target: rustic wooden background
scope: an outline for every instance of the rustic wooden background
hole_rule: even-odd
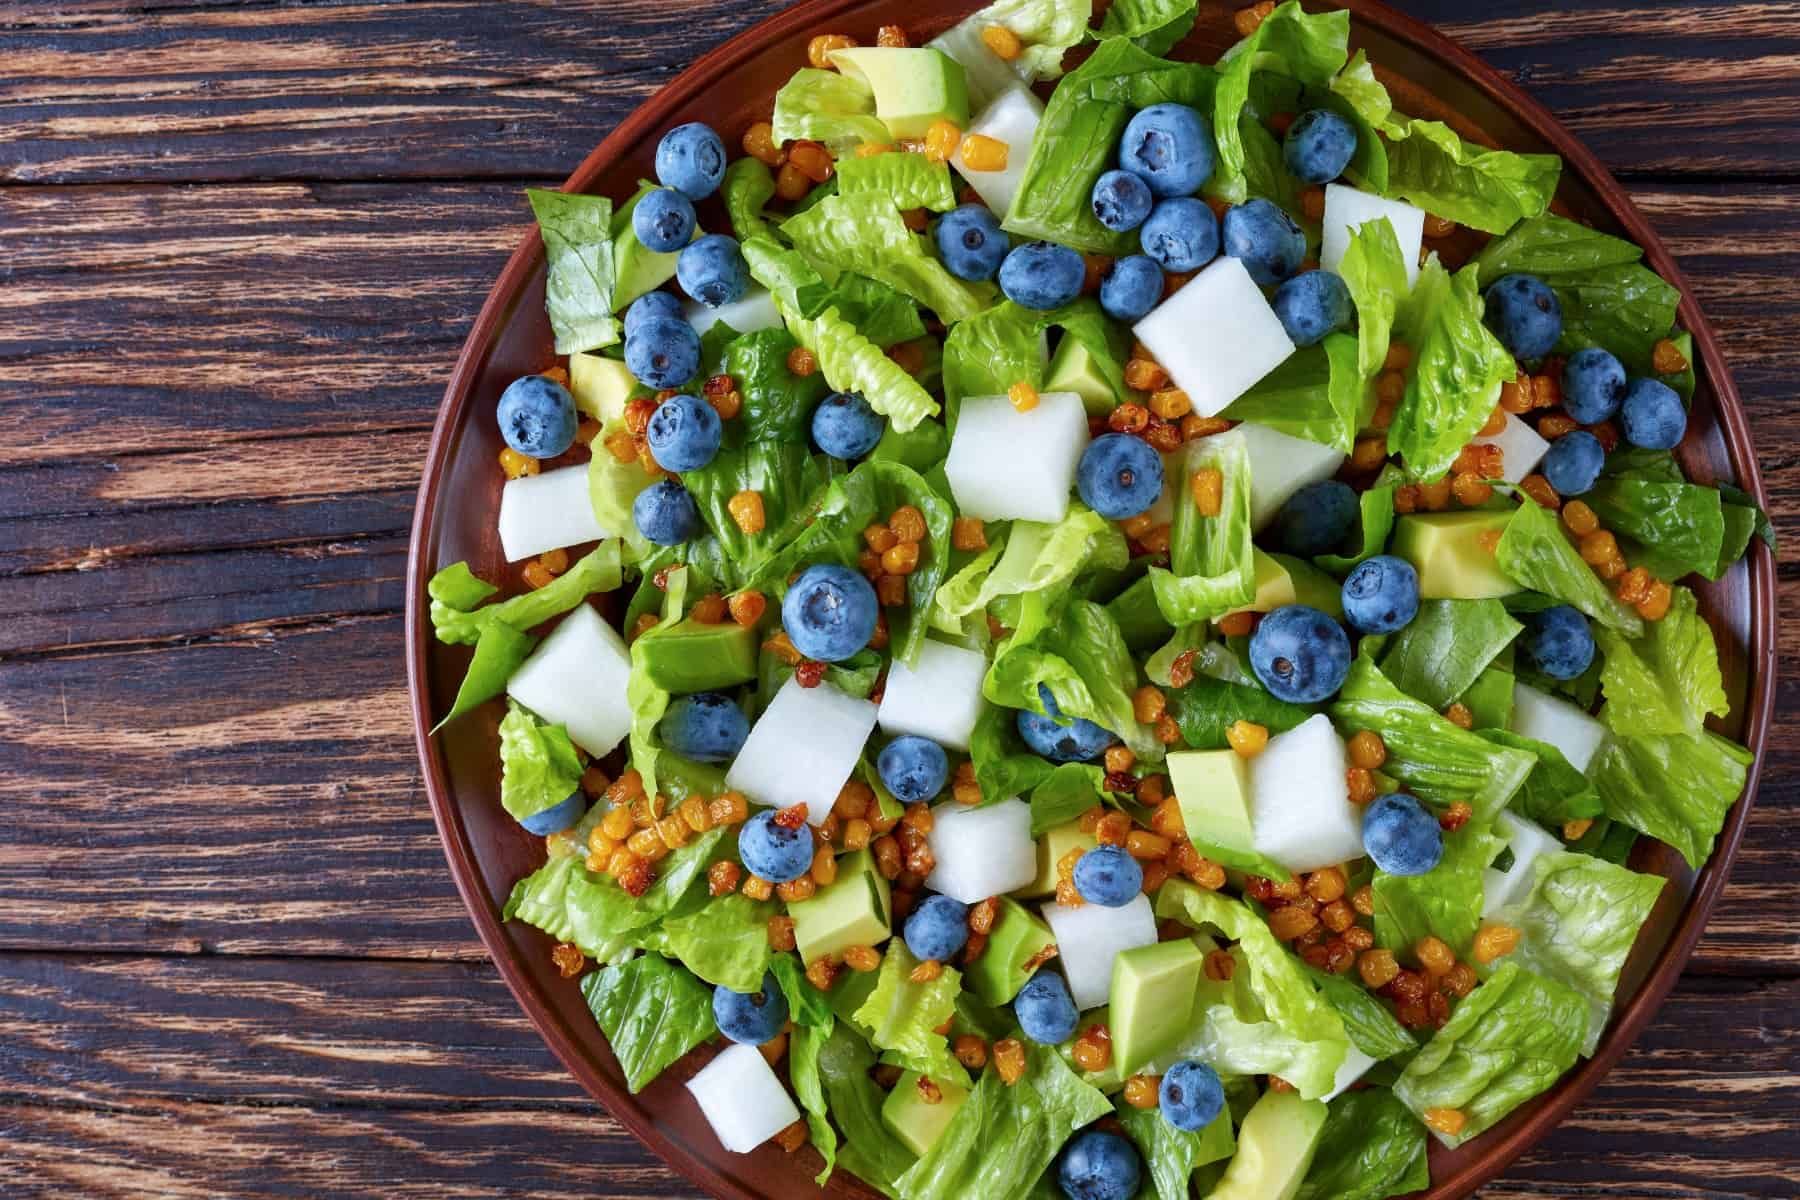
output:
[[[435,408],[462,337],[528,217],[522,186],[558,183],[613,124],[694,54],[772,11],[764,0],[591,0],[397,3],[168,0],[0,3],[0,407],[11,435],[0,446],[0,1188],[5,1196],[691,1196],[588,1100],[541,1045],[488,964],[452,888],[417,778],[401,663],[403,563],[415,482]],[[1407,0],[1555,107],[1625,181],[1678,256],[1720,332],[1752,417],[1784,539],[1783,599],[1799,593],[1800,347],[1800,4],[1683,0]],[[1698,954],[1658,1020],[1588,1104],[1484,1196],[1732,1199],[1800,1194],[1800,936],[1797,915],[1800,736],[1778,726],[1743,856]],[[1784,709],[1800,705],[1800,640],[1783,632]]]

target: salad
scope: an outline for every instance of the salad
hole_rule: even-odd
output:
[[[530,192],[546,251],[554,360],[501,395],[499,543],[518,576],[489,582],[456,562],[429,581],[435,635],[473,651],[441,736],[498,738],[500,803],[545,850],[503,911],[549,934],[635,1092],[673,1067],[727,1151],[802,1147],[894,1198],[1379,1200],[1428,1186],[1427,1139],[1454,1146],[1485,1132],[1597,1049],[1625,960],[1665,881],[1625,865],[1640,836],[1705,863],[1752,756],[1707,726],[1729,710],[1713,635],[1683,579],[1721,577],[1769,523],[1746,493],[1688,482],[1676,461],[1695,381],[1676,290],[1642,264],[1640,248],[1552,212],[1560,160],[1487,148],[1397,110],[1365,55],[1348,53],[1349,15],[1261,3],[1236,15],[1241,41],[1212,65],[1166,58],[1195,20],[1182,0],[999,0],[923,46],[888,26],[869,45],[826,31],[751,129],[671,128],[630,198]]]

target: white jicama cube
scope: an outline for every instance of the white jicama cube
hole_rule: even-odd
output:
[[[1523,683],[1515,685],[1513,712],[1509,725],[1512,732],[1555,746],[1576,769],[1584,772],[1606,736],[1606,729],[1601,723],[1572,703]]]
[[[1041,911],[1055,936],[1058,953],[1075,1005],[1083,1011],[1106,1004],[1110,998],[1114,960],[1122,952],[1157,943],[1156,923],[1148,897],[1140,892],[1126,906],[1110,907],[1088,903],[1073,907],[1052,903],[1044,905]]]
[[[1332,1090],[1318,1099],[1323,1102],[1328,1102],[1346,1091],[1378,1061],[1360,1050],[1355,1044],[1350,1044],[1344,1059],[1334,1078]]]
[[[546,721],[564,725],[572,741],[595,758],[612,751],[630,730],[633,717],[625,694],[631,670],[628,650],[619,634],[592,608],[583,603],[571,610],[507,681],[507,694]]]
[[[1260,531],[1295,493],[1309,484],[1332,478],[1347,458],[1343,453],[1308,439],[1298,438],[1254,422],[1244,422],[1235,427],[1246,443],[1249,459],[1253,529]]]
[[[767,289],[753,286],[737,300],[716,308],[709,307],[696,301],[690,301],[684,307],[685,316],[697,334],[703,335],[716,323],[722,321],[739,334],[743,334],[765,329],[782,327],[783,322],[776,308],[773,296]]]
[[[972,169],[965,165],[960,142],[951,160],[954,167],[995,214],[1004,217],[1021,185],[1035,134],[1043,114],[1043,105],[1034,94],[1021,85],[1002,92],[975,119],[965,134],[994,138],[1008,147],[1006,166],[998,171]]]
[[[1195,412],[1202,416],[1215,416],[1291,356],[1297,350],[1275,312],[1240,260],[1227,256],[1217,259],[1135,325],[1134,332],[1189,398]]]
[[[1360,814],[1348,798],[1346,746],[1325,715],[1319,713],[1291,730],[1271,738],[1262,752],[1250,761],[1252,804],[1252,841],[1253,849],[1294,872],[1309,871],[1350,861],[1363,855]]]
[[[1406,268],[1409,288],[1416,282],[1420,268],[1419,259],[1422,246],[1425,211],[1413,205],[1373,195],[1342,184],[1328,184],[1325,190],[1321,267],[1336,273],[1350,244],[1353,230],[1372,220],[1387,219],[1392,227]]]
[[[726,786],[744,793],[755,804],[784,808],[805,802],[809,825],[823,824],[840,791],[857,766],[877,716],[877,705],[845,694],[826,682],[808,689],[790,677],[755,723],[726,775]]]
[[[497,527],[503,554],[512,563],[549,551],[608,537],[595,518],[588,488],[588,468],[582,464],[508,481],[502,488]]]
[[[1472,440],[1477,444],[1498,445],[1503,452],[1502,477],[1506,482],[1515,484],[1534,471],[1547,453],[1550,444],[1528,424],[1512,413],[1506,413],[1506,426],[1499,434],[1489,437],[1477,437]]]
[[[936,865],[925,881],[926,887],[969,905],[1028,886],[1037,874],[1037,845],[1031,833],[1031,807],[1015,797],[972,809],[952,802],[933,808],[934,824],[926,839]]]
[[[930,739],[951,750],[966,751],[982,705],[982,685],[988,662],[980,652],[928,639],[923,640],[915,667],[896,659],[892,664],[879,710],[879,721],[883,731],[893,736],[912,734]]]
[[[1524,901],[1531,888],[1535,877],[1534,862],[1541,854],[1564,850],[1563,843],[1535,823],[1504,810],[1496,820],[1496,833],[1505,838],[1513,861],[1505,871],[1489,866],[1483,874],[1484,897],[1482,915],[1485,920],[1502,909]]]
[[[1065,517],[1079,459],[1090,441],[1085,407],[1074,392],[1045,392],[1036,407],[1020,413],[1006,395],[965,397],[944,467],[960,514],[988,521],[1021,519],[1053,524]]]
[[[800,1118],[800,1112],[757,1046],[730,1043],[685,1084],[725,1149],[735,1153],[748,1153]]]

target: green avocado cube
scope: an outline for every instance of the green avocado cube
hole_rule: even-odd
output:
[[[1119,401],[1112,386],[1101,373],[1094,357],[1085,345],[1074,337],[1065,335],[1052,359],[1043,390],[1047,392],[1073,392],[1081,397],[1086,412],[1091,416],[1109,414]]]
[[[1254,853],[1251,782],[1246,759],[1230,748],[1217,750],[1179,751],[1167,754],[1166,765],[1188,835],[1194,840],[1229,850]]]
[[[1510,519],[1511,511],[1477,511],[1407,514],[1396,521],[1392,553],[1410,563],[1418,573],[1421,599],[1479,599],[1504,597],[1520,591],[1519,585],[1499,569],[1491,546],[1483,544],[1485,534],[1503,532]]]
[[[615,279],[613,295],[614,312],[620,312],[634,300],[674,278],[680,252],[654,252],[645,247],[638,238],[632,224],[632,215],[637,204],[650,189],[646,186],[614,214],[611,226],[613,244]],[[698,238],[702,232],[696,227],[693,237]]]
[[[877,116],[896,139],[920,139],[937,119],[948,120],[962,130],[970,124],[966,80],[963,65],[935,48],[858,47],[833,51],[830,59],[843,75],[867,83],[874,95]]]
[[[1124,951],[1114,958],[1110,992],[1111,1030],[1115,1058],[1119,1061],[1121,1073],[1127,1077],[1175,1045],[1189,1029],[1193,1000],[1203,979],[1204,955],[1193,938],[1184,937]]]
[[[1266,1091],[1246,1115],[1237,1132],[1237,1148],[1224,1174],[1205,1200],[1293,1200],[1301,1188],[1316,1152],[1329,1110],[1323,1101],[1302,1099],[1297,1092]]]
[[[907,1071],[899,1079],[883,1103],[881,1110],[882,1121],[900,1142],[917,1156],[925,1155],[947,1127],[967,1098],[969,1089],[948,1081],[933,1080],[939,1099],[930,1103],[919,1088],[920,1074],[914,1071]]]
[[[809,965],[824,957],[840,962],[846,949],[858,945],[877,946],[891,934],[891,899],[888,881],[881,875],[869,850],[863,849],[837,859],[838,877],[807,900],[789,903],[788,912],[794,923],[795,944],[804,964]]]
[[[678,695],[727,688],[756,679],[758,645],[755,630],[731,620],[709,625],[688,618],[641,641],[641,661],[646,677],[660,688]]]
[[[570,391],[579,411],[604,425],[623,418],[625,406],[636,386],[636,381],[622,361],[594,353],[574,353],[569,356]]]
[[[1293,556],[1268,553],[1253,547],[1255,595],[1252,601],[1232,612],[1271,612],[1284,605],[1301,604],[1316,608],[1341,620],[1341,585],[1325,573],[1304,560]]]
[[[1098,846],[1094,834],[1082,832],[1077,821],[1071,821],[1047,831],[1037,838],[1037,872],[1032,882],[1018,893],[1028,899],[1053,895],[1059,882],[1056,865],[1070,850],[1079,849],[1084,852]]]
[[[1042,919],[1009,897],[1002,897],[985,950],[975,961],[964,968],[963,982],[985,1001],[997,1007],[1009,1003],[1029,979],[1045,950],[1055,943],[1054,933]]]

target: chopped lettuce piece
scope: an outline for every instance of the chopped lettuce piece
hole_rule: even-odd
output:
[[[837,1154],[837,1133],[828,1118],[828,1106],[820,1066],[821,1055],[833,1032],[833,1023],[827,1023],[823,1028],[797,1024],[790,1037],[788,1053],[788,1073],[795,1095],[806,1114],[810,1140],[825,1164],[814,1182],[822,1187],[834,1171]]]
[[[1371,883],[1375,908],[1374,923],[1378,945],[1403,953],[1428,934],[1438,936],[1461,957],[1467,957],[1480,924],[1485,895],[1484,872],[1504,846],[1503,840],[1490,832],[1491,822],[1473,822],[1444,837],[1444,855],[1434,869],[1418,876],[1396,876],[1378,869]]]
[[[817,1057],[817,1068],[828,1109],[845,1136],[836,1160],[846,1169],[890,1196],[897,1195],[896,1184],[916,1159],[885,1127],[880,1114],[885,1094],[869,1075],[877,1060],[873,1049],[847,1022],[839,1021],[832,1028]],[[842,982],[833,992],[845,990]]]
[[[680,966],[656,954],[645,954],[623,963],[606,966],[581,980],[581,991],[624,1074],[630,1093],[637,1094],[671,1064],[716,1034],[711,991]]]
[[[1295,1200],[1379,1200],[1425,1190],[1430,1184],[1425,1129],[1416,1117],[1388,1088],[1374,1088],[1348,1092],[1334,1099],[1311,1165]]]
[[[1388,195],[1404,199],[1433,214],[1493,234],[1504,234],[1521,220],[1544,215],[1557,187],[1562,161],[1554,154],[1523,154],[1471,145],[1442,122],[1413,120],[1406,126],[1406,136],[1388,143]]]
[[[497,593],[499,589],[474,575],[466,561],[460,561],[439,569],[427,583],[427,593],[431,602],[434,627],[440,622],[438,611],[440,607],[446,612],[464,613],[469,612]]]
[[[609,198],[541,189],[526,189],[545,247],[548,264],[546,308],[555,338],[555,348],[558,355],[594,350],[619,342],[623,325],[613,314],[613,294],[616,281],[612,232],[613,206]]]
[[[1251,603],[1255,594],[1255,572],[1252,541],[1249,449],[1241,434],[1233,432],[1189,441],[1170,462],[1176,503],[1170,542],[1171,569],[1152,567],[1149,573],[1159,606],[1165,618],[1176,627],[1214,618]],[[1186,502],[1191,477],[1203,468],[1221,471],[1223,479],[1220,515],[1204,516],[1195,504]]]
[[[794,952],[783,952],[772,955],[769,965],[770,973],[774,975],[789,1005],[790,1019],[798,1026],[829,1029],[835,1019],[829,999],[806,980],[799,958]]]
[[[1306,971],[1325,999],[1338,1013],[1353,1044],[1363,1053],[1379,1061],[1408,1053],[1417,1048],[1418,1042],[1385,1005],[1364,986],[1344,976],[1335,975],[1309,966]]]
[[[564,726],[546,724],[515,703],[509,702],[509,710],[498,726],[501,768],[501,804],[512,817],[519,821],[563,803],[576,791],[584,768]]]
[[[451,644],[476,644],[488,623],[497,622],[523,632],[572,609],[590,595],[617,589],[622,581],[620,546],[616,540],[606,539],[572,565],[565,573],[544,587],[468,611],[458,610],[434,598],[430,613],[438,640]]]
[[[1042,835],[1050,829],[1076,819],[1107,797],[1104,780],[1105,774],[1103,767],[1086,763],[1063,763],[1053,767],[1043,781],[1030,789],[1031,831],[1033,837]]]
[[[852,272],[842,272],[833,285],[813,284],[799,290],[797,299],[801,315],[812,318],[835,306],[839,316],[853,324],[861,334],[878,347],[886,349],[896,344],[921,338],[927,333],[916,304],[908,297],[885,284]]]
[[[1025,618],[1011,636],[1000,643],[983,685],[984,696],[995,705],[1044,712],[1038,688],[1047,686],[1065,717],[1090,719],[1120,737],[1142,762],[1160,762],[1165,750],[1149,728],[1137,722],[1131,697],[1139,682],[1138,666],[1106,607],[1073,595],[1051,604],[1035,592],[1022,597]]]
[[[1298,438],[1308,439],[1348,455],[1359,427],[1365,382],[1358,369],[1356,340],[1346,334],[1333,333],[1320,344],[1299,350],[1219,414],[1229,420],[1254,422]]]
[[[1697,734],[1702,731],[1707,715],[1725,716],[1730,710],[1712,629],[1700,615],[1694,593],[1686,588],[1676,587],[1666,616],[1649,624],[1644,636],[1631,642],[1605,627],[1595,631],[1604,659],[1600,681],[1606,702],[1599,716],[1613,733],[1628,735]]]
[[[747,154],[732,161],[727,168],[719,190],[734,234],[740,242],[756,236],[779,236],[776,226],[767,219],[764,208],[774,195],[775,182],[772,170],[758,159]]]
[[[1030,750],[1017,731],[1015,710],[985,703],[970,738],[970,756],[983,797],[997,799],[1030,794],[1049,780],[1056,766]],[[1034,833],[1038,811],[1034,803],[1033,810]]]
[[[1181,730],[1183,746],[1190,749],[1219,749],[1229,745],[1225,734],[1231,725],[1240,720],[1262,725],[1272,733],[1289,731],[1313,715],[1314,708],[1278,700],[1259,684],[1234,683],[1197,672],[1192,681],[1184,687],[1167,690],[1167,710]]]
[[[1527,273],[1548,278],[1638,262],[1644,252],[1635,244],[1561,216],[1546,214],[1526,220],[1491,242],[1476,257],[1484,279],[1496,279],[1510,273]]]
[[[776,93],[772,117],[773,137],[777,144],[791,140],[812,140],[826,144],[835,154],[850,151],[863,143],[886,144],[892,140],[885,125],[875,116],[876,102],[872,88],[860,78],[833,70],[808,67],[798,70]]]
[[[1024,381],[1035,388],[1042,386],[1046,365],[1038,315],[1007,300],[971,318],[957,323],[947,334],[944,346],[944,386],[946,406],[952,429],[962,400],[969,396],[1005,394],[1014,382]]]
[[[961,63],[966,70],[971,112],[978,112],[1005,90],[1061,75],[1064,52],[1084,40],[1092,13],[1092,0],[996,0],[928,43]],[[1014,32],[1024,46],[1020,54],[1010,63],[993,54],[982,42],[981,32],[994,24]]]
[[[1502,384],[1516,377],[1516,361],[1484,323],[1478,272],[1472,265],[1450,275],[1434,257],[1423,266],[1411,295],[1399,307],[1395,328],[1414,349],[1414,364],[1388,433],[1388,449],[1402,458],[1411,476],[1425,481],[1443,477],[1464,446],[1477,435],[1497,404]]]
[[[605,424],[594,441],[602,450],[591,455],[588,468],[588,494],[596,520],[604,530],[620,529],[622,559],[638,565],[660,551],[637,530],[631,507],[637,496],[655,481],[636,456],[628,462],[621,462],[611,453],[604,450],[606,440],[625,431],[623,418]]]
[[[1128,38],[1148,53],[1160,55],[1168,52],[1192,31],[1196,18],[1196,0],[1114,0],[1104,14],[1097,34],[1102,38],[1115,37]]]
[[[721,368],[735,382],[743,400],[738,420],[726,423],[728,444],[771,441],[808,444],[812,411],[829,390],[820,375],[798,376],[787,367],[788,356],[798,343],[786,330],[772,327],[733,338],[724,352]]]
[[[935,212],[945,212],[957,205],[948,165],[919,154],[894,151],[868,157],[845,157],[836,164],[839,197],[870,191],[885,197],[901,210],[925,208]]]
[[[932,622],[947,632],[962,634],[966,618],[983,611],[998,597],[1031,594],[1058,595],[1076,577],[1093,570],[1116,570],[1126,566],[1130,550],[1117,525],[1073,500],[1064,519],[1054,524],[1025,521],[1013,521],[1007,533],[991,542],[989,548],[938,588]]]
[[[1463,696],[1492,661],[1509,645],[1523,628],[1497,599],[1422,601],[1415,619],[1387,642],[1378,661],[1381,671],[1403,692],[1440,711]]]
[[[1537,761],[1530,774],[1508,805],[1511,810],[1547,828],[1554,829],[1571,820],[1599,817],[1604,810],[1597,789],[1555,746],[1499,728],[1479,728],[1478,735],[1492,743],[1535,754]]]
[[[683,474],[682,481],[694,499],[702,517],[742,578],[754,578],[783,546],[780,536],[790,521],[800,516],[828,480],[824,460],[809,453],[806,443],[761,441],[740,448],[721,449],[704,469]],[[762,496],[765,528],[751,535],[743,531],[729,511],[729,501],[741,490],[755,490]]]
[[[709,900],[692,911],[668,917],[656,927],[646,945],[679,962],[707,983],[747,994],[759,991],[772,958],[767,935],[768,921],[778,911],[774,902],[757,902],[744,895],[735,893]]]
[[[1674,847],[1697,870],[1707,861],[1726,814],[1743,791],[1752,755],[1748,750],[1708,731],[1695,734],[1655,735],[1614,735],[1600,749],[1586,771],[1599,792],[1608,816]]]
[[[901,291],[949,322],[963,321],[990,306],[998,294],[993,285],[968,283],[955,277],[926,249],[921,236],[907,229],[895,201],[886,193],[867,190],[834,196],[784,222],[781,230],[806,257],[841,271],[855,271]],[[880,158],[917,156],[892,154]]]
[[[1253,79],[1258,72],[1277,73],[1302,85],[1324,88],[1348,61],[1349,13],[1344,10],[1315,14],[1304,13],[1297,0],[1288,0],[1261,21],[1255,32],[1232,47],[1219,61],[1217,88],[1213,98],[1213,125],[1218,153],[1214,173],[1207,185],[1208,194],[1236,204],[1249,198],[1245,172],[1246,153],[1240,120],[1254,97]],[[1253,113],[1265,118],[1273,113]]]
[[[874,990],[852,1018],[868,1035],[873,1046],[889,1053],[884,1059],[931,1077],[956,1081],[966,1078],[966,1072],[949,1051],[945,1036],[934,1031],[952,1017],[961,983],[961,972],[947,966],[928,983],[915,983],[909,977],[920,961],[912,956],[901,938],[888,943]]]
[[[1385,86],[1379,82],[1364,50],[1359,49],[1345,67],[1331,80],[1327,90],[1308,89],[1309,99],[1337,113],[1351,123],[1358,133],[1358,144],[1345,175],[1362,189],[1378,195],[1386,195],[1389,186],[1386,139],[1404,131],[1404,119],[1395,119],[1391,98]]]
[[[1595,511],[1603,527],[1622,537],[1630,563],[1643,566],[1660,579],[1675,579],[1694,572],[1713,579],[1738,556],[1724,557],[1725,513],[1718,488],[1682,482],[1668,482],[1610,474],[1581,498]]]
[[[1643,623],[1637,614],[1614,595],[1587,564],[1561,528],[1556,516],[1528,498],[1513,514],[1496,548],[1496,561],[1502,572],[1523,587],[1571,605],[1606,627],[1633,639],[1643,634]]]
[[[1157,1107],[1136,1108],[1120,1097],[1115,1102],[1115,1114],[1121,1126],[1140,1151],[1156,1200],[1189,1200],[1191,1179],[1196,1168],[1230,1158],[1235,1151],[1236,1143],[1230,1112],[1222,1110],[1212,1122],[1200,1130],[1191,1132],[1179,1129],[1169,1123]]]
[[[478,636],[474,653],[466,670],[451,708],[432,730],[434,734],[459,717],[503,691],[508,680],[534,649],[538,640],[501,622],[485,623]]]
[[[1405,261],[1392,224],[1385,220],[1369,221],[1353,230],[1338,271],[1350,292],[1357,311],[1358,368],[1363,379],[1372,379],[1383,369],[1399,307],[1410,291]]]
[[[657,876],[644,896],[633,898],[609,878],[585,871],[580,856],[553,859],[515,885],[502,912],[503,919],[519,919],[563,942],[571,942],[598,963],[606,963],[637,944],[646,931],[662,920],[703,876],[725,831],[716,829],[700,835],[659,862]]]

